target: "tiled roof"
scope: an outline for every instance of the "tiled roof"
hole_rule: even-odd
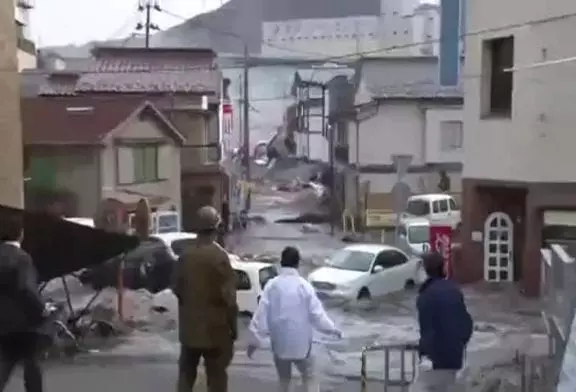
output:
[[[71,95],[82,92],[116,92],[120,93],[155,92],[205,94],[218,94],[222,76],[215,63],[215,53],[208,49],[156,48],[149,49],[139,48],[109,48],[101,47],[94,50],[95,58],[85,61],[76,68],[65,59],[66,69],[51,71],[46,81],[40,89],[40,95]]]
[[[59,73],[56,73],[48,75],[44,75],[44,79],[39,86],[38,91],[38,95],[46,95],[69,96],[75,95],[76,91],[76,85],[79,78],[79,74],[67,73],[69,74]]]
[[[117,72],[85,73],[80,76],[75,89],[78,92],[124,92],[128,93],[141,92],[200,93],[214,94],[218,92],[221,77],[218,71],[210,69],[196,69],[194,70],[138,72],[134,71],[128,72]]]
[[[21,112],[24,143],[40,145],[88,145],[99,144],[108,133],[113,130],[136,111],[140,111],[150,108],[157,114],[159,113],[150,103],[139,98],[101,99],[95,99],[87,97],[38,97],[23,99],[21,103]],[[162,121],[166,121],[164,117],[160,115]],[[171,123],[166,124],[172,127]]]
[[[375,99],[454,99],[463,98],[463,92],[461,86],[457,86],[453,87],[443,86],[433,83],[411,83],[395,85],[375,87],[370,88],[374,100]]]

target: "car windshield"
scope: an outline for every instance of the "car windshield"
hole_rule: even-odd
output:
[[[162,215],[158,216],[158,232],[161,233],[178,232],[178,216],[175,214],[171,215]]]
[[[177,257],[179,257],[183,254],[187,247],[191,245],[194,241],[195,240],[191,238],[188,238],[184,239],[174,240],[171,244],[171,248],[174,253]]]
[[[370,270],[371,264],[374,257],[373,253],[362,251],[343,249],[336,252],[327,262],[329,266],[334,268],[353,271],[366,272]]]
[[[424,216],[429,214],[430,212],[429,202],[424,200],[412,200],[408,202],[405,212],[411,215],[416,216]]]
[[[411,243],[425,243],[429,242],[429,226],[412,226],[408,228],[408,241]]]
[[[269,266],[271,267],[266,267],[261,269],[259,272],[259,278],[262,289],[264,289],[265,285],[272,279],[278,275],[277,270],[274,266]]]

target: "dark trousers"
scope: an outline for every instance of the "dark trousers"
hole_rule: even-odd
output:
[[[26,333],[0,337],[0,392],[5,390],[12,374],[17,365],[23,365],[23,370],[24,384],[26,392],[43,392],[43,379],[40,361],[41,354],[38,348],[38,339],[36,334]]]
[[[227,346],[216,348],[193,348],[182,345],[180,354],[179,365],[179,371],[178,392],[188,392],[193,391],[197,378],[197,371],[201,357],[204,361],[207,387],[208,392],[228,392],[228,380],[227,369],[231,362],[233,356],[234,348],[232,344]]]

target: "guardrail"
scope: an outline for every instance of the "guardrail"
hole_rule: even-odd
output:
[[[411,343],[409,344],[376,344],[365,347],[362,351],[361,358],[361,392],[366,392],[368,380],[367,371],[367,361],[369,352],[375,352],[382,351],[384,356],[384,392],[388,392],[391,387],[399,388],[403,391],[407,391],[417,375],[418,352],[417,345]],[[392,367],[394,365],[398,370],[398,374],[394,374]]]
[[[543,306],[542,317],[546,328],[549,341],[549,357],[546,362],[533,364],[534,359],[526,358],[523,363],[523,376],[526,375],[524,382],[526,392],[551,390],[557,384],[563,362],[572,322],[575,314],[576,300],[576,263],[574,259],[569,253],[566,246],[555,243],[550,245],[548,249],[541,249],[541,272],[540,293]]]

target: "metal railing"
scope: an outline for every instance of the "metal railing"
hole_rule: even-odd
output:
[[[396,388],[395,390],[407,391],[417,375],[418,352],[416,344],[374,344],[366,347],[362,350],[361,359],[361,392],[367,392],[369,378],[367,374],[368,354],[372,352],[382,352],[384,359],[384,386],[384,392],[390,391],[390,388]]]
[[[572,321],[574,317],[576,304],[576,264],[574,258],[569,254],[570,248],[565,245],[555,243],[549,245],[549,249],[541,249],[541,274],[540,291],[543,307],[542,316],[547,332],[549,343],[549,358],[543,359],[524,358],[522,363],[523,387],[522,392],[541,392],[553,390],[558,381]]]

